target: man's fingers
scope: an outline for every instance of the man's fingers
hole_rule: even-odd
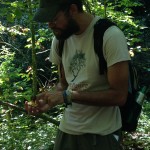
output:
[[[39,106],[44,106],[46,104],[45,100],[41,99],[37,102]]]
[[[40,108],[40,111],[45,112],[49,110],[50,108],[51,107],[47,104],[44,105],[44,106]]]
[[[25,109],[27,112],[28,108],[28,101],[25,101]]]
[[[31,111],[30,115],[34,115],[35,116],[40,114],[41,112],[39,109],[35,108],[32,107],[32,111]]]
[[[29,115],[35,115],[39,113],[39,109],[30,105],[28,101],[26,101],[25,104],[25,109]]]
[[[39,115],[40,113],[48,111],[50,108],[50,107],[45,100],[41,99],[38,100],[34,101],[27,102],[29,101],[26,101],[25,104],[25,109],[28,113],[30,115]]]

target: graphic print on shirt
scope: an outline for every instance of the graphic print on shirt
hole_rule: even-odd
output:
[[[82,52],[82,50],[76,50],[75,54],[72,59],[70,63],[70,65],[69,69],[73,76],[73,79],[70,81],[73,82],[75,80],[82,68],[83,69],[85,67],[85,63],[86,61],[85,57],[85,53]]]

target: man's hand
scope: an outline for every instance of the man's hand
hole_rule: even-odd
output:
[[[26,100],[25,104],[25,108],[28,113],[28,114],[33,115],[38,115],[49,110],[51,108],[59,104],[62,104],[63,102],[63,96],[62,91],[49,91],[45,92],[38,94],[34,100],[30,102],[27,102]]]

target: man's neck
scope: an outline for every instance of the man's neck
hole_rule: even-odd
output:
[[[93,20],[94,16],[88,13],[83,13],[79,14],[78,18],[76,20],[80,28],[79,32],[76,33],[76,35],[82,34],[87,28],[91,22]]]

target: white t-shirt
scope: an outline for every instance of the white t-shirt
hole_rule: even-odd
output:
[[[87,28],[85,32],[79,35],[73,35],[66,40],[64,44],[64,47],[62,55],[62,59],[58,56],[57,51],[57,45],[58,41],[54,37],[52,44],[52,49],[50,53],[50,59],[52,63],[58,64],[62,61],[64,68],[66,79],[68,83],[68,88],[77,91],[98,91],[108,89],[109,87],[108,81],[106,75],[99,75],[99,59],[94,50],[94,44],[93,33],[94,29],[93,27],[96,22],[100,17],[95,17]],[[75,103],[73,101],[72,106],[69,106],[65,109],[63,117],[60,124],[59,129],[67,133],[77,135],[87,133],[93,133],[102,135],[106,135],[111,133],[122,127],[121,126],[121,118],[119,108],[116,106],[105,107],[97,106],[92,106]],[[130,60],[130,57],[128,51],[125,37],[121,30],[117,26],[113,26],[108,28],[104,34],[103,41],[103,50],[104,58],[106,59],[108,67],[118,62],[123,61]]]

